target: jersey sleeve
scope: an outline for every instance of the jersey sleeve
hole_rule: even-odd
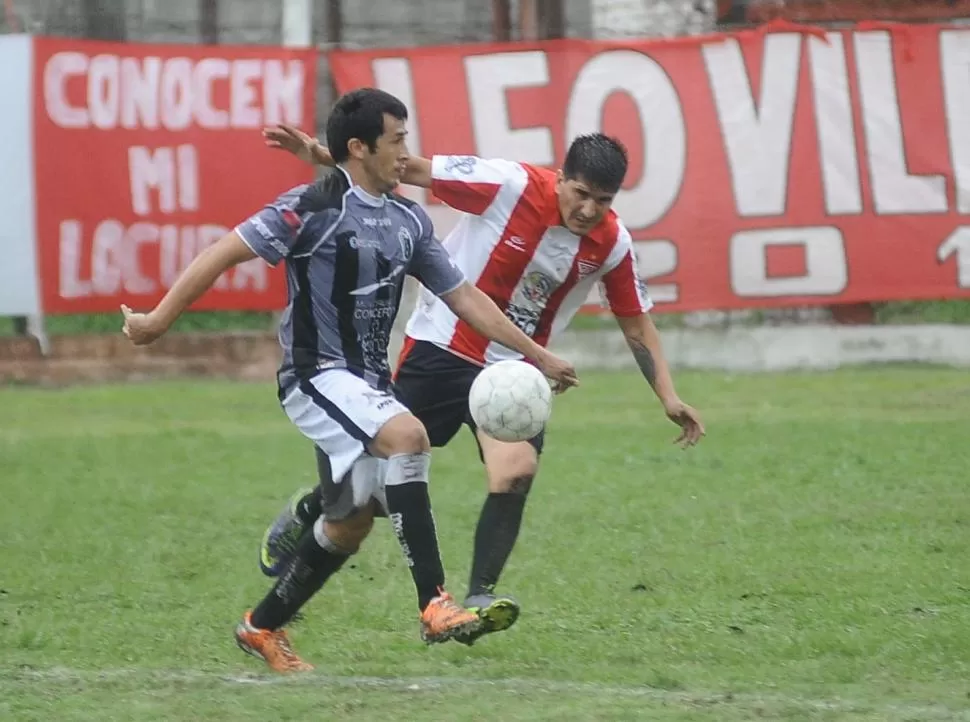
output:
[[[313,187],[309,185],[300,185],[288,191],[236,227],[235,231],[251,250],[273,267],[289,255],[297,244],[306,221],[310,213],[305,210],[308,206],[308,201],[314,192]]]
[[[419,228],[419,232],[410,265],[409,274],[415,278],[426,288],[438,297],[457,289],[466,280],[463,272],[459,269],[442,244],[435,238],[433,225],[425,211],[416,205],[412,210]]]
[[[460,155],[437,155],[432,157],[432,193],[442,201],[456,210],[475,215],[484,215],[494,203],[501,189],[525,175],[521,164],[499,159],[485,159],[474,156]]]
[[[629,317],[638,316],[649,311],[653,306],[645,283],[640,279],[637,260],[632,239],[626,228],[620,225],[618,243],[619,258],[615,265],[601,277],[608,306],[614,315],[620,317]]]

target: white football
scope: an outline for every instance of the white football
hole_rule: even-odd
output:
[[[488,435],[500,441],[512,442],[529,440],[539,434],[550,418],[552,405],[552,391],[548,381],[541,371],[531,364],[517,360],[504,360],[490,365],[481,371],[473,382],[469,396],[469,407],[472,418],[478,428]]]

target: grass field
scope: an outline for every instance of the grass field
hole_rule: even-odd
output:
[[[306,677],[276,677],[234,647],[231,631],[238,618],[268,587],[255,566],[259,536],[292,488],[311,479],[312,453],[279,411],[271,385],[181,383],[62,390],[0,389],[0,650],[0,720],[592,720],[970,720],[970,385],[965,370],[888,368],[820,374],[739,376],[683,373],[680,392],[705,412],[709,438],[686,454],[669,445],[674,434],[637,376],[585,374],[583,388],[558,399],[546,454],[519,545],[502,584],[525,606],[519,625],[467,649],[456,644],[426,647],[419,642],[411,583],[389,529],[380,524],[360,554],[309,606],[293,633],[294,646],[319,669]],[[464,433],[452,447],[435,452],[431,487],[452,590],[463,594],[473,529],[485,488],[470,439]]]
[[[970,324],[970,299],[952,299],[936,301],[901,301],[876,304],[876,322],[880,324],[914,324],[925,323]],[[243,331],[275,329],[273,314],[261,312],[219,312],[191,312],[178,320],[173,328],[174,331],[211,331],[234,330]],[[88,333],[117,333],[119,326],[118,313],[49,316],[44,322],[49,335]],[[569,328],[577,330],[615,329],[615,320],[608,314],[601,315],[578,315]],[[654,313],[654,321],[662,328],[677,328],[684,325],[684,313]],[[15,334],[15,325],[13,319],[0,316],[0,337]],[[760,325],[764,320],[762,312],[756,311],[741,325]]]

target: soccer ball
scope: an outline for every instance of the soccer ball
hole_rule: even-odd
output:
[[[478,428],[488,435],[500,441],[513,442],[529,440],[540,433],[550,417],[552,402],[552,391],[546,377],[535,367],[523,361],[515,360],[504,360],[488,366],[478,374],[471,387],[469,397],[469,407],[472,418]]]

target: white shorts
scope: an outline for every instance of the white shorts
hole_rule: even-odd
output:
[[[388,420],[409,410],[388,391],[380,391],[349,371],[340,368],[322,371],[309,380],[300,382],[283,400],[282,407],[294,425],[326,455],[330,468],[330,480],[324,480],[323,489],[325,512],[329,518],[339,519],[366,505],[373,498],[381,499],[383,490],[377,471],[377,460],[367,457],[367,448]]]

